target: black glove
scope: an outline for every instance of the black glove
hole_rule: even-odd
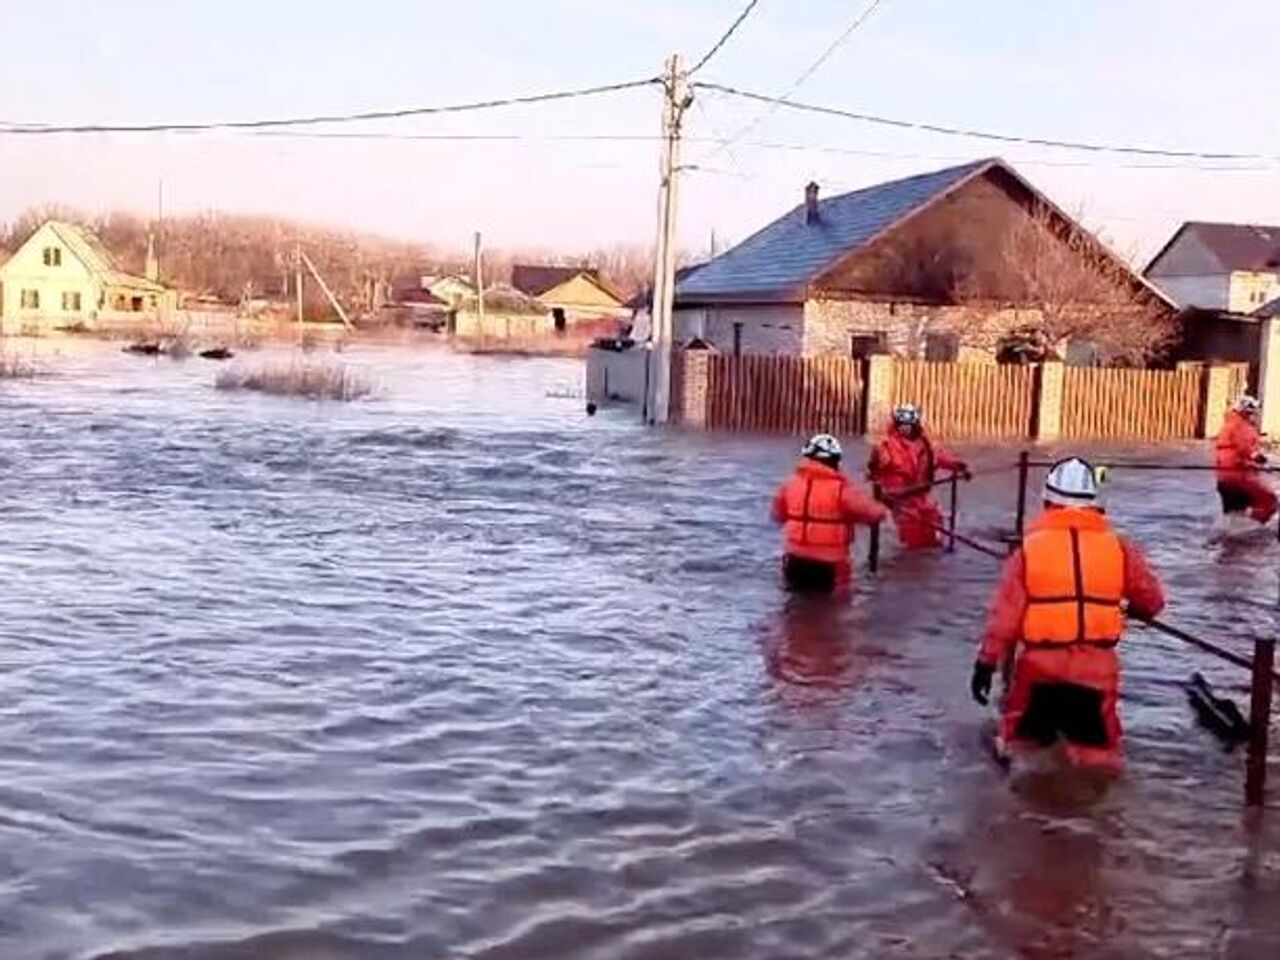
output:
[[[979,704],[984,706],[988,704],[995,670],[994,666],[978,661],[974,665],[971,681],[971,693],[974,700]]]
[[[972,480],[973,475],[970,469],[966,463],[962,462],[957,465],[955,471],[962,481],[968,482]]]
[[[1266,454],[1259,453],[1254,456],[1254,463],[1260,466],[1265,465],[1268,461]]]

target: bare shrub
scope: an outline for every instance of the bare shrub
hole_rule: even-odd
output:
[[[221,390],[249,390],[275,395],[346,401],[359,399],[372,394],[372,386],[363,375],[340,363],[295,358],[290,360],[265,363],[253,367],[239,366],[219,372],[214,385]]]
[[[21,355],[8,349],[0,348],[0,380],[17,379],[32,379],[42,372],[32,357]]]

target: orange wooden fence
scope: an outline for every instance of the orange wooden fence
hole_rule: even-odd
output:
[[[848,437],[864,431],[864,376],[861,361],[843,357],[740,356],[710,355],[706,357],[706,426],[713,429],[799,434],[825,431]]]
[[[869,387],[866,361],[837,356],[731,356],[705,352],[677,353],[673,375],[673,419],[710,429],[799,434],[825,430],[847,437],[867,430],[867,406],[881,409],[908,402],[921,406],[930,432],[943,437],[998,439],[1032,437],[1043,427],[1049,438],[1151,440],[1188,439],[1217,430],[1225,405],[1245,388],[1247,369],[1243,365],[1226,371],[1198,366],[1173,371],[955,363],[877,359],[870,368],[876,371]]]
[[[929,431],[939,436],[1001,438],[1025,438],[1032,432],[1033,405],[1035,389],[1035,368],[1028,366],[912,361],[895,361],[891,404],[912,403],[922,408]]]
[[[1061,435],[1065,438],[1153,440],[1196,437],[1199,425],[1203,377],[1199,368],[1172,371],[1129,369],[1067,367],[1064,371]]]

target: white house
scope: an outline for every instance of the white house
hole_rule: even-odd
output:
[[[92,233],[78,225],[51,220],[40,226],[0,269],[0,329],[5,333],[22,333],[48,326],[94,325],[96,321],[109,317],[152,316],[158,319],[171,313],[176,308],[177,294],[157,281],[154,256],[148,258],[149,277],[141,277],[118,270],[110,254]]]
[[[1239,224],[1189,222],[1183,224],[1146,268],[1145,276],[1176,302],[1179,307],[1244,315],[1252,314],[1280,296],[1280,227]]]

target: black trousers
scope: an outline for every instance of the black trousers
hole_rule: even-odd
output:
[[[834,564],[826,563],[789,555],[783,557],[783,569],[784,579],[789,589],[798,593],[817,593],[828,594],[834,591],[838,581],[837,568]]]

